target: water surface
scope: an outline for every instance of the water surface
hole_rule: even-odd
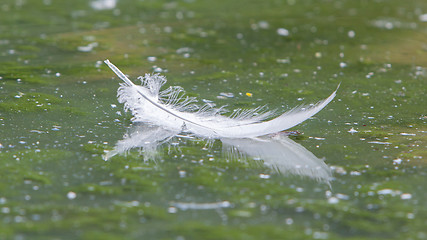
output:
[[[3,0],[0,8],[0,239],[326,239],[427,239],[426,175],[426,135],[425,96],[427,57],[427,6],[425,1],[290,1],[145,1],[109,0],[60,2],[56,1],[21,1]],[[288,139],[316,157],[319,165],[326,164],[333,177],[328,181],[295,172],[278,171],[263,157],[253,155],[227,154],[227,143],[177,137],[158,147],[154,160],[144,161],[144,155],[137,148],[104,162],[101,156],[135,128],[115,96],[119,81],[102,61],[108,58],[134,79],[147,72],[160,72],[169,79],[167,85],[183,86],[189,95],[232,109],[266,105],[281,112],[303,103],[313,103],[325,98],[341,83],[337,98],[315,117],[291,129],[303,133]],[[249,143],[231,142],[236,147]],[[248,153],[252,148],[240,148]]]

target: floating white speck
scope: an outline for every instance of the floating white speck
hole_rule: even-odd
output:
[[[97,1],[92,1],[90,4],[93,9],[96,10],[107,10],[115,8],[117,3],[117,0],[95,0]]]
[[[262,29],[268,29],[269,27],[269,23],[266,21],[259,21],[258,23],[258,27]]]
[[[336,197],[332,197],[328,198],[328,203],[331,204],[335,204],[339,203],[339,199]]]
[[[6,207],[2,207],[1,210],[2,213],[6,214],[10,213],[10,208]]]
[[[340,64],[339,64],[341,68],[343,68],[347,67],[347,64],[344,62],[340,62]]]
[[[354,38],[355,36],[355,31],[352,30],[348,32],[348,37],[350,38]]]
[[[407,200],[412,198],[412,195],[409,193],[404,193],[400,195],[400,198],[403,200]]]
[[[394,159],[393,162],[394,165],[398,165],[402,163],[402,159],[398,158],[396,159]]]
[[[331,166],[330,168],[336,173],[342,175],[348,174],[347,173],[347,172],[343,167],[339,166]]]
[[[384,189],[380,190],[376,193],[383,195],[388,195],[393,193],[393,190],[391,189]]]
[[[53,125],[51,130],[54,131],[59,131],[61,128],[61,126],[54,125],[54,127]]]
[[[223,202],[205,203],[192,203],[178,202],[174,202],[170,204],[174,206],[173,207],[177,208],[181,210],[186,210],[190,209],[197,210],[207,210],[212,209],[227,208],[231,207],[231,203],[227,201],[221,201]]]
[[[388,20],[380,19],[381,20],[377,20],[373,22],[373,25],[376,27],[389,30],[393,29],[395,27],[394,24],[394,23],[398,23],[397,22],[393,22]]]
[[[13,97],[18,98],[20,98],[25,95],[25,94],[21,92],[17,92],[19,93]]]
[[[159,67],[155,67],[153,71],[157,73],[160,73],[164,71],[163,69]]]
[[[412,133],[400,133],[400,135],[405,136],[416,136],[416,134]]]
[[[352,134],[359,132],[352,127],[348,132]]]
[[[427,22],[427,13],[425,14],[423,14],[419,16],[419,20],[422,22]]]
[[[266,174],[259,174],[259,177],[262,179],[269,179],[270,177],[270,175]]]
[[[168,209],[168,213],[177,213],[177,208],[173,207],[169,207]]]
[[[389,142],[385,142],[375,141],[371,141],[367,143],[375,144],[386,145],[392,144]]]
[[[134,201],[127,201],[121,202],[123,201],[117,201],[116,204],[122,207],[133,208],[131,207],[136,207],[140,206],[140,202],[136,200],[132,200]]]
[[[150,62],[153,62],[157,60],[157,58],[153,56],[149,56],[148,58],[147,56],[147,60]]]
[[[392,195],[390,196],[400,195],[401,193],[401,191],[397,190],[390,189],[386,188],[388,189],[384,189],[377,191],[377,194],[382,195]]]
[[[278,30],[277,28],[277,34],[281,36],[289,36],[289,31],[287,29],[283,28],[279,28]]]
[[[85,46],[78,46],[77,49],[78,51],[83,52],[91,52],[93,49],[94,48],[98,46],[98,43],[96,42],[92,42]]]
[[[295,211],[299,213],[304,212],[305,209],[303,208],[305,207],[299,206],[295,208]]]
[[[187,47],[183,47],[176,50],[177,55],[178,54],[191,53],[194,51],[192,48]]]
[[[315,231],[313,234],[313,238],[316,239],[328,239],[329,237],[328,233],[326,232],[321,232]]]
[[[179,176],[182,178],[186,177],[186,171],[182,170],[179,171]]]
[[[227,98],[233,98],[234,96],[234,94],[232,93],[228,93],[222,92],[220,93],[219,94],[219,95]]]
[[[67,193],[67,198],[71,200],[75,199],[76,197],[76,193],[75,192],[71,192],[71,191]]]
[[[286,64],[290,63],[290,59],[286,58],[288,59],[276,59],[277,64],[278,63],[282,63]]]
[[[349,200],[349,196],[345,194],[337,193],[336,196],[338,199],[345,200]]]

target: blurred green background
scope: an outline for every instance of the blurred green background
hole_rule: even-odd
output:
[[[0,239],[325,239],[427,239],[426,138],[427,2],[423,0],[403,1],[362,0],[214,1],[191,0],[173,1],[127,0],[64,1],[48,0],[3,0],[0,4]],[[334,173],[334,179],[328,184],[295,175],[279,174],[251,159],[231,160],[222,153],[221,142],[208,143],[202,139],[194,141],[174,139],[178,147],[160,146],[158,160],[145,162],[137,150],[104,162],[101,157],[105,150],[111,150],[129,129],[131,117],[115,99],[119,81],[102,61],[108,58],[133,79],[147,72],[160,72],[168,78],[168,85],[181,85],[189,95],[232,108],[248,108],[264,105],[282,112],[302,103],[313,103],[326,97],[342,82],[336,99],[312,119],[292,129],[305,133],[292,138],[327,163]],[[225,203],[216,209],[185,209],[175,203]]]

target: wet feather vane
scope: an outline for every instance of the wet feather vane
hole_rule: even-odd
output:
[[[313,105],[301,105],[270,120],[266,120],[276,115],[271,111],[263,111],[262,107],[250,110],[237,110],[229,117],[222,115],[222,108],[214,108],[208,105],[200,106],[196,104],[197,100],[191,97],[185,96],[184,90],[180,87],[170,87],[160,92],[161,87],[166,83],[166,78],[158,74],[147,74],[137,79],[141,80],[141,85],[136,85],[114,65],[109,60],[105,60],[105,62],[122,81],[118,90],[118,101],[124,104],[125,110],[129,110],[134,115],[133,122],[144,122],[160,126],[173,132],[187,132],[199,137],[208,138],[254,138],[284,131],[301,123],[314,115],[332,101],[336,94],[337,89],[327,98]]]

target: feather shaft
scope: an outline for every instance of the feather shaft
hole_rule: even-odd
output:
[[[130,87],[135,85],[132,81],[128,79],[128,77],[124,74],[113,64],[112,64],[108,59],[104,61],[116,75],[120,78]]]

